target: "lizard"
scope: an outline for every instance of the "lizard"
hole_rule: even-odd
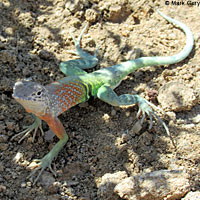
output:
[[[34,169],[27,178],[34,177],[35,173],[38,172],[33,184],[37,182],[40,176],[46,168],[49,168],[52,173],[56,175],[51,166],[52,161],[58,154],[67,142],[69,138],[62,123],[58,117],[63,112],[80,103],[87,101],[91,96],[96,97],[105,102],[113,106],[129,106],[138,104],[139,109],[137,115],[138,118],[142,113],[141,125],[142,124],[146,115],[150,117],[150,123],[149,128],[152,128],[152,118],[153,116],[161,122],[168,135],[169,133],[169,129],[165,123],[153,110],[157,108],[156,106],[138,95],[124,94],[119,96],[113,91],[127,75],[138,69],[148,66],[170,65],[181,61],[187,57],[192,50],[194,43],[193,34],[187,26],[181,22],[171,18],[158,10],[158,12],[162,17],[182,30],[186,36],[186,43],[183,49],[178,53],[171,56],[141,57],[133,60],[129,60],[109,67],[100,69],[91,73],[87,73],[84,69],[88,69],[94,67],[98,62],[97,54],[98,52],[98,47],[94,55],[92,55],[81,49],[80,44],[81,37],[86,28],[86,26],[81,32],[77,40],[72,34],[71,36],[75,44],[76,51],[80,58],[72,60],[66,61],[60,63],[60,70],[67,76],[45,86],[25,79],[16,82],[13,88],[13,98],[24,107],[27,112],[32,113],[35,119],[33,124],[23,131],[15,135],[12,139],[17,136],[24,134],[24,135],[20,141],[32,131],[34,131],[34,137],[39,128],[43,134],[42,124],[42,120],[46,122],[49,127],[58,138],[59,140],[53,148],[41,159],[35,160]]]

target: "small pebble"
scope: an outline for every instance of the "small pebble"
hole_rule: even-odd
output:
[[[142,128],[141,122],[139,121],[137,121],[133,126],[130,132],[136,134],[140,133],[139,132]]]

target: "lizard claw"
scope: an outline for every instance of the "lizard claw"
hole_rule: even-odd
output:
[[[149,130],[152,128],[153,124],[153,120],[152,115],[156,117],[157,118],[159,118],[159,121],[162,121],[160,122],[165,124],[153,111],[149,106],[146,108],[149,108],[144,110],[139,107],[139,110],[137,114],[137,117],[138,119],[142,112],[142,116],[141,123],[142,125],[146,116],[146,114],[149,116],[150,120]],[[166,128],[167,135],[169,131],[166,125],[165,125],[167,129]]]
[[[149,116],[150,120],[149,131],[152,127],[153,123],[153,116],[161,123],[165,130],[167,134],[170,138],[174,147],[176,148],[176,147],[175,143],[173,139],[165,122],[154,112],[153,111],[151,107],[153,107],[155,109],[159,109],[159,108],[151,103],[144,99],[143,100],[139,102],[139,109],[137,114],[137,118],[139,118],[140,114],[142,113],[141,125],[142,124],[143,124],[146,114]]]
[[[33,185],[35,185],[35,184],[38,180],[45,169],[48,167],[50,170],[54,175],[55,176],[56,176],[56,172],[52,169],[51,164],[52,160],[50,159],[49,158],[48,154],[41,159],[35,159],[34,158],[33,163],[31,163],[29,167],[30,169],[34,169],[27,178],[28,179],[32,177],[36,174],[36,172],[40,170],[39,174],[37,176],[33,182]]]
[[[149,129],[151,129],[153,124],[153,119],[152,115],[153,116],[157,119],[158,119],[165,129],[168,136],[170,136],[169,130],[167,126],[163,120],[154,112],[153,111],[150,106],[154,107],[152,108],[157,108],[157,107],[146,100],[145,101],[139,102],[139,109],[137,114],[137,118],[139,118],[140,114],[142,113],[141,125],[142,124],[143,124],[146,114],[150,117],[150,122]]]
[[[32,142],[34,142],[35,138],[38,128],[39,128],[43,136],[44,136],[44,132],[42,128],[42,122],[39,118],[34,116],[35,121],[34,122],[33,124],[29,126],[25,126],[25,130],[24,130],[17,134],[12,137],[11,140],[12,140],[17,137],[21,135],[24,135],[20,138],[22,139],[19,139],[18,143],[19,143],[26,137],[34,130]]]

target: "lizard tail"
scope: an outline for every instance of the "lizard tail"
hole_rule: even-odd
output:
[[[179,53],[173,56],[165,57],[166,61],[164,60],[162,64],[171,64],[179,62],[186,58],[190,53],[192,50],[194,44],[194,40],[193,35],[190,29],[184,24],[178,21],[167,16],[163,13],[158,10],[156,11],[164,18],[168,21],[176,25],[177,26],[182,29],[186,36],[186,44],[183,50]]]
[[[158,13],[169,22],[174,24],[182,30],[183,30],[186,36],[186,44],[182,51],[172,56],[168,56],[152,57],[143,57],[133,60],[128,61],[121,63],[121,67],[120,65],[119,68],[123,67],[127,69],[128,74],[140,68],[142,68],[146,66],[163,65],[168,64],[166,65],[177,63],[181,61],[187,57],[190,53],[192,50],[194,43],[193,35],[190,29],[184,24],[178,21],[167,16],[158,10],[157,11]]]

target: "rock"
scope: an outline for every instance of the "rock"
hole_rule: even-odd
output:
[[[98,191],[98,196],[102,198],[99,199],[111,199],[113,200],[118,199],[117,195],[113,193],[114,187],[124,179],[128,177],[125,171],[120,171],[113,174],[109,173],[108,173],[103,176]]]
[[[189,179],[189,175],[179,170],[159,170],[161,171],[156,171],[135,176],[126,178],[116,185],[114,189],[114,192],[118,194],[121,198],[129,200],[163,200],[163,199],[167,200],[178,199],[184,196],[190,189]]]
[[[152,134],[151,134],[146,131],[141,134],[138,142],[140,146],[147,146],[152,144],[153,139]]]
[[[4,166],[3,162],[0,162],[0,172],[3,172],[5,170],[5,166]]]
[[[90,198],[88,197],[80,197],[79,200],[90,200]]]
[[[6,135],[0,134],[0,143],[4,143],[8,142],[8,136]]]
[[[6,122],[7,128],[10,130],[14,130],[15,128],[15,123],[13,122],[8,122],[10,121]]]
[[[48,187],[54,183],[55,182],[55,178],[54,178],[52,173],[46,172],[44,172],[41,176],[40,182],[41,184],[42,185],[46,187]]]
[[[115,109],[112,109],[111,114],[111,116],[116,116],[116,112],[117,113]]]
[[[44,139],[47,141],[49,141],[53,140],[53,139],[55,135],[51,129],[46,132],[45,133]]]
[[[93,23],[97,21],[99,15],[98,14],[96,10],[92,9],[87,9],[85,15],[86,20],[91,23]]]
[[[0,151],[4,151],[8,149],[8,144],[6,143],[1,143],[0,147]]]
[[[131,134],[136,134],[137,135],[140,131],[142,128],[141,122],[139,119],[133,126],[131,130],[130,131]]]
[[[200,123],[200,114],[197,115],[191,120],[196,124]]]
[[[88,102],[83,102],[85,103],[80,103],[78,106],[81,108],[85,108],[89,106]]]
[[[35,22],[35,18],[32,16],[30,12],[21,12],[18,17],[19,23],[20,24],[26,28],[30,29],[34,26]]]
[[[131,13],[131,6],[128,5],[126,0],[125,1],[119,0],[114,0],[110,1],[99,1],[98,7],[102,14],[103,14],[103,18],[111,22],[115,23],[119,23],[125,20]]]
[[[56,194],[52,195],[50,195],[48,196],[48,200],[60,200],[60,195]],[[68,198],[67,197],[67,199],[68,199]]]
[[[3,122],[0,122],[0,134],[4,131],[5,131],[6,126],[5,125]]]
[[[52,58],[52,57],[51,53],[43,49],[38,52],[40,58],[44,59],[45,60],[51,60]]]
[[[0,192],[5,193],[7,189],[4,185],[0,185]]]
[[[3,50],[1,51],[0,52],[0,61],[4,62],[2,63],[7,63],[12,65],[16,64],[16,55],[14,51],[10,50]]]
[[[200,198],[200,191],[196,191],[194,192],[192,191],[190,192],[183,198],[180,200],[199,200]]]
[[[86,0],[81,1],[81,3],[79,0],[75,0],[73,1],[67,1],[67,3],[65,5],[65,9],[69,10],[71,13],[76,13],[78,11],[83,10],[83,8],[89,5],[89,2]]]
[[[167,111],[182,111],[189,110],[195,105],[197,100],[196,98],[193,90],[185,85],[185,84],[175,81],[171,81],[162,86],[159,91],[158,96],[158,101],[161,105],[164,110]]]
[[[60,185],[59,182],[54,182],[54,183],[49,185],[47,189],[48,193],[50,194],[54,194],[58,193]]]
[[[148,100],[154,103],[155,105],[157,101],[157,99],[158,91],[156,90],[147,90]]]
[[[14,162],[18,163],[22,160],[24,156],[23,153],[19,152],[17,152],[17,153],[13,159]]]

